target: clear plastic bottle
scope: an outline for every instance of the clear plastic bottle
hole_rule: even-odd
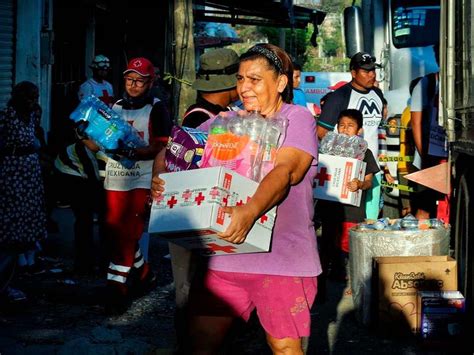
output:
[[[246,175],[257,182],[259,178],[260,167],[263,151],[263,141],[265,133],[265,129],[267,124],[265,119],[260,114],[258,111],[254,111],[247,115],[244,119],[244,125],[247,136],[248,134],[249,140],[250,169],[251,171]]]
[[[278,147],[279,141],[281,134],[280,128],[276,124],[272,122],[268,122],[265,133],[263,141],[263,146],[262,159],[261,164],[259,182],[263,179],[273,167],[276,159],[276,154]]]
[[[387,229],[390,223],[389,224],[389,219],[386,217],[384,218],[379,219],[373,223],[373,225],[374,229],[378,230],[382,230]]]
[[[210,125],[209,134],[214,135],[227,133],[228,131],[227,127],[228,119],[224,116],[218,115],[215,119]]]
[[[430,219],[430,228],[438,229],[443,228],[444,228],[444,224],[443,221],[440,220],[435,218],[436,219]]]
[[[332,154],[332,151],[333,147],[336,137],[336,133],[333,131],[329,131],[323,138],[320,145],[319,149],[320,153],[325,154]]]
[[[350,137],[345,134],[337,134],[334,142],[334,146],[332,150],[332,154],[338,156],[343,156],[344,153],[346,148],[347,142],[349,138]]]
[[[246,132],[243,119],[240,116],[236,115],[234,117],[230,118],[227,124],[228,131],[233,134],[239,136],[244,136]]]

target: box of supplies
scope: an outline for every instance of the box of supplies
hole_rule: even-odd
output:
[[[193,170],[168,173],[159,176],[165,181],[165,190],[158,200],[153,202],[151,212],[148,232],[152,235],[157,235],[177,244],[189,249],[198,249],[203,255],[227,255],[243,253],[269,252],[271,243],[272,231],[276,215],[276,206],[257,220],[243,244],[234,244],[219,238],[216,233],[225,231],[231,220],[231,216],[223,212],[222,206],[236,206],[244,204],[250,200],[258,187],[258,183],[240,175],[233,171],[222,167],[212,167]]]
[[[351,192],[347,187],[347,183],[355,178],[364,181],[365,175],[366,163],[356,159],[330,155],[324,154],[319,154],[318,159],[317,174],[314,183],[314,198],[333,201],[338,201],[345,204],[359,206],[361,201],[362,191]]]
[[[439,256],[448,255],[450,247],[450,226],[441,228],[422,230],[369,230],[354,228],[350,229],[350,253],[349,258],[352,295],[356,312],[356,317],[365,325],[370,325],[377,317],[377,305],[375,300],[378,293],[378,289],[372,289],[373,283],[373,279],[377,279],[377,275],[373,273],[373,259],[377,257],[423,256]]]
[[[418,291],[444,291],[457,290],[457,268],[456,261],[448,256],[407,256],[403,257],[379,257],[375,258],[377,274],[378,304],[378,312],[379,328],[389,329],[393,332],[401,333],[410,331],[414,333],[419,333],[419,321],[421,310],[417,304]]]
[[[459,291],[418,291],[417,313],[418,319],[418,327],[423,341],[432,341],[436,342],[449,340],[453,340],[459,338],[463,335],[465,310],[465,299]]]

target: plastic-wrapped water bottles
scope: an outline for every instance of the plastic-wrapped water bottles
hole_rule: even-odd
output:
[[[111,109],[95,96],[91,95],[81,101],[77,108],[71,113],[70,118],[75,122],[88,122],[84,131],[86,135],[97,143],[102,150],[113,150],[119,148],[136,148],[146,146],[146,144],[141,138],[135,128],[122,119],[116,112]],[[118,145],[122,142],[122,146]]]
[[[348,136],[344,134],[339,134],[333,131],[328,132],[322,140],[320,146],[320,153],[345,157],[354,158],[361,160],[363,160],[366,151],[368,146],[367,142],[358,136]]]
[[[245,116],[233,116],[229,118],[218,116],[210,126],[209,135],[204,151],[202,161],[202,167],[219,166],[224,166],[237,172],[242,175],[259,182],[273,168],[276,157],[277,150],[283,142],[288,124],[287,118],[276,115],[272,117],[263,118],[258,112],[254,111]]]
[[[331,154],[334,144],[335,139],[337,135],[337,133],[333,131],[329,131],[323,138],[321,141],[319,148],[320,153],[325,154]]]

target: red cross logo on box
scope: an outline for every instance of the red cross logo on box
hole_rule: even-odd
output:
[[[155,198],[155,201],[157,205],[160,205],[163,200],[164,200],[164,196],[163,195],[159,195],[159,196]]]
[[[217,186],[213,187],[209,193],[209,194],[212,198],[213,199],[214,199],[219,196],[220,196],[220,193],[217,187],[215,187]]]
[[[169,206],[171,210],[173,208],[175,204],[177,204],[178,201],[176,200],[174,195],[172,195],[170,199],[167,202],[167,203]]]
[[[208,242],[207,247],[214,252],[221,251],[228,254],[233,253],[235,253],[236,247],[230,245],[228,246],[222,246],[215,243],[209,243]]]
[[[205,198],[202,194],[202,192],[198,192],[200,193],[195,197],[195,202],[196,200],[198,206],[199,205],[202,203],[203,200],[204,202]]]
[[[192,196],[192,191],[191,191],[188,189],[183,192],[182,197],[187,202]]]
[[[261,224],[262,222],[262,224],[266,222],[268,219],[267,215],[263,215],[262,217],[261,215],[260,222]]]
[[[331,181],[332,175],[328,174],[327,173],[327,168],[322,166],[318,174],[316,175],[315,180],[318,180],[318,186],[324,186],[326,180],[327,181]]]

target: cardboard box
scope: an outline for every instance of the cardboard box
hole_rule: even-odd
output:
[[[222,167],[213,167],[170,173],[159,175],[165,182],[165,190],[159,201],[154,201],[152,205],[148,232],[152,235],[157,235],[189,249],[199,249],[204,255],[224,255],[244,253],[266,252],[270,250],[272,231],[276,215],[276,206],[258,220],[250,231],[244,243],[240,244],[233,244],[217,237],[216,232],[225,231],[231,220],[230,215],[222,213],[222,206],[234,206],[244,204],[251,198],[259,184],[233,171]]]
[[[458,338],[462,336],[463,324],[463,318],[465,310],[465,299],[459,291],[420,291],[417,298],[418,320],[418,326],[421,336],[424,341],[440,341]]]
[[[354,192],[349,191],[346,185],[350,181],[356,177],[363,182],[365,175],[366,163],[360,160],[324,154],[319,154],[318,161],[317,173],[314,184],[314,197],[318,199],[337,201],[359,207],[362,194],[361,190]]]
[[[409,330],[415,334],[419,331],[417,315],[420,311],[417,306],[417,292],[429,290],[434,291],[442,291],[457,290],[457,266],[455,260],[447,256],[408,256],[404,257],[381,257],[373,258],[376,264],[378,297],[378,317],[380,328],[388,329],[392,332],[401,332]]]

